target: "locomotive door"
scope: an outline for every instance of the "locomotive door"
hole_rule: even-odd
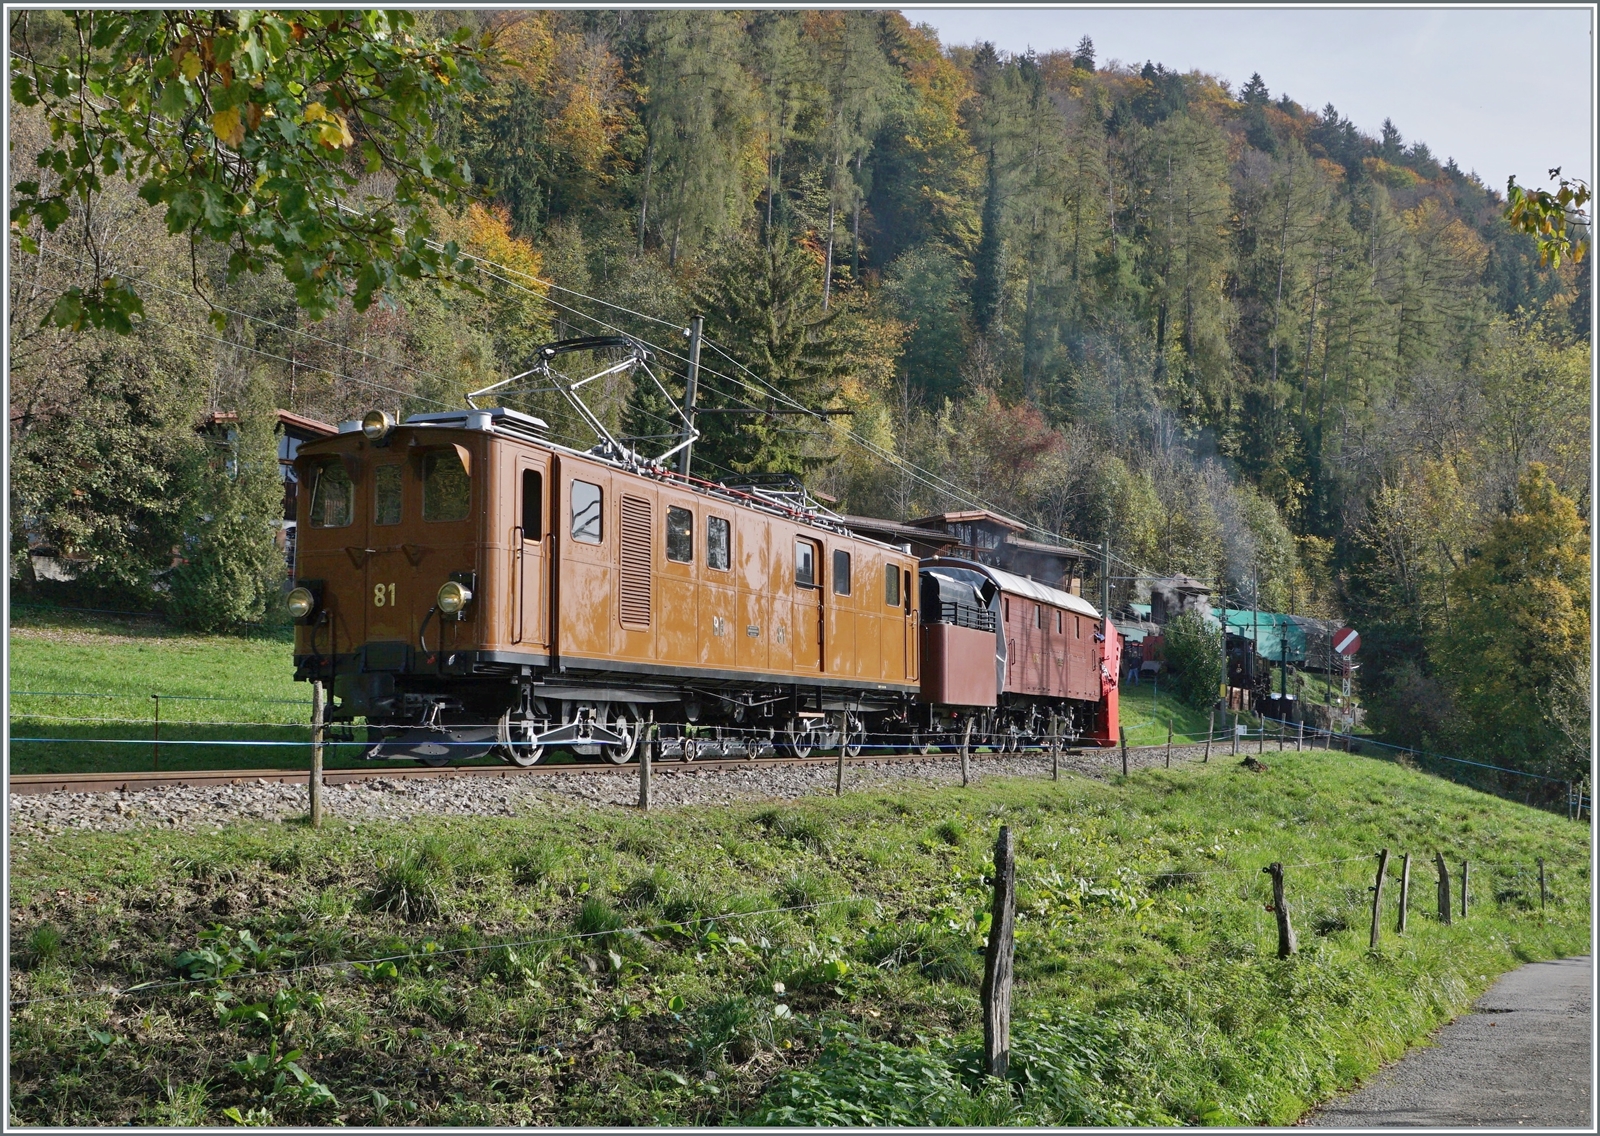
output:
[[[547,465],[530,456],[518,455],[515,468],[516,509],[512,545],[516,559],[514,576],[515,588],[512,642],[525,648],[544,649],[548,643],[547,611],[549,559],[547,554],[549,531],[546,495]]]
[[[823,666],[823,645],[824,591],[821,576],[821,549],[817,542],[797,537],[794,542],[794,580],[792,597],[793,665],[795,671],[821,671]]]
[[[412,643],[419,613],[413,611],[426,590],[418,585],[415,558],[421,548],[408,540],[409,530],[404,508],[408,495],[404,490],[410,472],[404,460],[395,460],[369,466],[371,491],[356,494],[357,508],[364,509],[366,515],[358,517],[366,531],[363,562],[365,582],[360,604],[365,613],[364,641],[369,644],[387,644],[376,657],[369,651],[368,666],[396,666],[403,657],[406,645]],[[386,653],[390,657],[386,665],[382,660]]]

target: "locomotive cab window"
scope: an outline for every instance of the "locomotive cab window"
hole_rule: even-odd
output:
[[[885,605],[896,609],[900,604],[900,571],[897,565],[888,564],[885,570]]]
[[[399,464],[379,466],[375,471],[374,490],[375,509],[373,522],[378,525],[391,525],[401,523],[403,470]]]
[[[602,492],[599,486],[576,480],[571,483],[571,538],[582,543],[599,544],[602,540]]]
[[[731,559],[731,526],[729,520],[711,515],[707,522],[706,562],[709,568],[720,570],[728,570]]]
[[[667,511],[666,536],[666,553],[668,560],[690,564],[693,560],[693,542],[694,516],[690,510],[677,507],[669,507]]]
[[[423,461],[423,520],[436,522],[459,521],[465,519],[469,514],[471,485],[469,476],[456,450],[451,448],[436,450],[425,454]]]
[[[336,528],[349,525],[353,519],[353,484],[341,460],[333,459],[319,465],[314,472],[308,519],[313,527]]]
[[[848,552],[836,549],[833,553],[833,590],[835,594],[846,596],[851,595],[851,558]]]
[[[795,582],[798,587],[809,588],[816,588],[815,563],[815,547],[809,541],[797,540],[795,544]]]
[[[522,473],[521,484],[522,499],[521,506],[521,516],[522,538],[527,541],[542,541],[542,508],[543,500],[542,475],[540,471],[526,468]]]

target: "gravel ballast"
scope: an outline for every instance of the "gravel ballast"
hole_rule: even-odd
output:
[[[323,809],[330,823],[356,823],[422,816],[530,816],[553,807],[638,807],[638,768],[634,765],[610,772],[490,777],[382,778],[323,786]],[[240,822],[277,822],[306,815],[306,786],[259,781],[234,785],[154,788],[135,792],[58,792],[9,796],[9,822],[13,837],[80,831],[114,832],[153,827],[207,832]],[[833,764],[784,765],[753,762],[747,767],[713,770],[664,759],[653,766],[652,808],[805,797],[833,793],[835,772]],[[947,755],[925,759],[849,763],[845,772],[845,791],[902,783],[960,784],[960,759]],[[1031,753],[1002,757],[986,754],[969,759],[972,779],[997,776],[1049,777],[1049,754]],[[1121,772],[1121,753],[1109,749],[1061,756],[1062,773],[1101,778]],[[1129,750],[1129,769],[1164,765],[1165,746]],[[1172,762],[1200,760],[1203,746],[1176,746]],[[1212,761],[1229,760],[1226,749],[1215,746]]]

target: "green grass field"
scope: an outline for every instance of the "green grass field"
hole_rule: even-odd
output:
[[[1261,773],[1228,760],[1112,781],[986,781],[969,790],[905,787],[774,806],[701,807],[651,815],[544,804],[519,819],[241,825],[218,833],[61,834],[11,851],[11,1122],[18,1125],[303,1124],[1281,1124],[1406,1051],[1518,963],[1589,950],[1588,828],[1377,760],[1320,751],[1269,755]],[[975,1072],[991,846],[1001,823],[1017,837],[1019,894],[1011,1090]],[[1379,950],[1367,950],[1369,888],[1378,847],[1414,854],[1409,932],[1393,932],[1399,860],[1392,860]],[[1434,915],[1433,852],[1472,863],[1471,914],[1446,927]],[[1265,863],[1282,861],[1301,952],[1279,961]],[[169,981],[180,972],[205,982],[109,999],[101,990]],[[1548,863],[1552,900],[1541,912],[1534,863]]]

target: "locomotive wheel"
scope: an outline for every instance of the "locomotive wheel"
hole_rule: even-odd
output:
[[[623,765],[631,761],[637,751],[642,731],[642,721],[637,715],[631,716],[625,711],[617,711],[614,716],[608,707],[603,707],[599,716],[604,726],[628,739],[624,745],[609,745],[602,747],[602,755],[610,764]]]
[[[523,723],[518,723],[521,732],[524,736],[520,738],[514,737],[509,708],[501,717],[498,724],[498,737],[499,745],[495,752],[506,762],[522,768],[532,767],[540,762],[548,754],[544,745],[512,744],[514,741],[526,743],[526,735],[530,732]]]
[[[803,759],[811,756],[815,743],[815,731],[805,720],[796,718],[789,721],[782,731],[783,742],[779,750],[780,755]]]

